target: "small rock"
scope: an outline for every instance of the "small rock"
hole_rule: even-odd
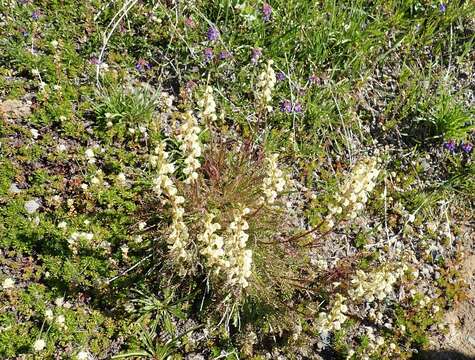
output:
[[[38,130],[37,130],[33,128],[31,128],[30,131],[32,135],[33,139],[37,139],[39,135],[39,134]]]
[[[31,214],[37,211],[40,206],[40,205],[37,200],[37,199],[33,200],[30,200],[25,203],[25,210],[30,214]]]
[[[22,191],[18,188],[16,183],[13,183],[10,185],[9,192],[13,194],[17,194],[21,192]]]
[[[6,100],[2,102],[0,100],[0,118],[10,119],[14,120],[15,119],[28,117],[31,113],[31,103],[27,102],[25,103],[19,100]]]

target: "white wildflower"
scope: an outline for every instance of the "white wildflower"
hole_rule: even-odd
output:
[[[216,109],[216,104],[214,99],[212,86],[207,85],[202,98],[198,102],[198,104],[201,108],[200,117],[206,122],[212,123],[212,122],[217,120]]]
[[[88,163],[92,164],[96,162],[95,155],[93,149],[89,148],[85,151],[86,160],[87,158],[88,162]]]
[[[267,167],[267,175],[263,181],[263,187],[262,187],[265,197],[261,199],[262,202],[266,202],[268,204],[273,204],[275,201],[279,193],[280,193],[285,189],[286,181],[283,172],[278,167],[277,161],[278,159],[278,154],[272,154],[266,159]]]
[[[45,309],[45,319],[48,321],[52,321],[54,317],[53,312],[51,309],[47,309],[46,311]]]
[[[198,159],[201,155],[202,149],[198,137],[200,130],[196,119],[190,111],[183,114],[183,123],[179,129],[178,140],[181,141],[180,149],[186,157],[184,161],[185,166],[183,172],[186,176],[185,183],[190,183],[198,178],[198,174],[196,171],[201,165]]]
[[[126,260],[128,257],[128,255],[129,247],[125,244],[120,247],[122,254],[122,255]]]
[[[368,302],[372,302],[376,299],[381,300],[385,299],[392,291],[394,285],[403,274],[405,270],[405,266],[402,266],[395,270],[387,269],[376,271],[365,272],[361,270],[358,270],[351,280],[352,288],[347,292],[353,300],[364,300]]]
[[[225,250],[229,263],[229,268],[227,269],[228,283],[232,285],[238,285],[243,288],[248,287],[248,279],[251,275],[252,261],[252,251],[246,248],[247,241],[249,236],[246,232],[249,227],[248,222],[243,218],[250,213],[250,208],[244,208],[237,211],[233,221],[229,226],[225,244]]]
[[[2,288],[5,290],[13,288],[15,284],[15,281],[11,278],[5,278],[2,284]]]
[[[39,339],[35,341],[33,345],[33,349],[38,352],[43,350],[46,346],[46,344],[45,340],[41,339]]]
[[[348,307],[345,303],[346,299],[341,294],[337,294],[336,299],[329,313],[321,312],[319,315],[317,323],[317,327],[320,333],[325,334],[329,332],[334,331],[340,330],[343,323],[347,320],[347,316],[344,314],[348,311]]]
[[[274,61],[269,60],[265,69],[258,77],[256,87],[257,87],[257,91],[256,95],[257,101],[260,107],[268,111],[272,111],[272,107],[269,105],[272,100],[272,92],[274,88],[276,82],[276,78],[275,73],[272,67]]]
[[[125,174],[121,172],[117,175],[116,180],[119,185],[121,185],[125,186],[127,184],[127,180]]]
[[[220,223],[213,223],[214,215],[209,213],[205,215],[204,232],[198,235],[198,241],[205,247],[201,250],[201,254],[205,256],[207,262],[207,266],[212,269],[218,274],[226,265],[226,260],[224,259],[225,253],[223,248],[224,244],[224,240],[222,236],[217,235],[216,232],[221,229]]]
[[[344,217],[352,219],[356,218],[358,211],[362,210],[368,199],[368,194],[372,191],[375,186],[377,177],[380,171],[378,167],[379,159],[377,158],[368,158],[358,163],[352,171],[347,181],[344,182],[335,198],[335,204],[329,206],[329,213],[326,218],[327,227],[331,228],[334,224],[333,218],[337,215],[343,214]]]
[[[64,315],[58,315],[56,319],[56,323],[59,327],[64,328],[65,328],[65,319]]]

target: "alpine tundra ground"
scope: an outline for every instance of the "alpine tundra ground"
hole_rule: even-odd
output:
[[[237,1],[114,0],[110,1],[30,0],[3,0],[0,8],[0,359],[350,359],[468,359],[475,356],[474,209],[475,191],[474,134],[475,72],[475,3],[471,1],[378,0],[334,1],[297,0]]]

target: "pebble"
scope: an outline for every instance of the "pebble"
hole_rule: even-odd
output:
[[[18,188],[16,183],[13,183],[10,185],[9,192],[13,194],[17,194],[21,192],[22,191]]]
[[[25,203],[25,210],[30,214],[35,213],[38,209],[40,206],[40,205],[37,200],[37,199],[33,200],[30,200]]]

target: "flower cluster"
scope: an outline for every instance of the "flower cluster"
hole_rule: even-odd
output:
[[[180,264],[180,275],[186,275],[187,270],[183,263],[190,261],[191,256],[187,248],[189,237],[188,229],[183,219],[184,211],[182,205],[185,200],[183,196],[173,196],[168,198],[171,204],[172,216],[172,223],[170,227],[170,232],[167,241],[169,244],[170,254],[175,260],[177,264]]]
[[[292,104],[293,103],[289,100],[285,100],[280,103],[280,108],[281,112],[288,113],[302,113],[303,109],[301,104],[297,102],[298,103]]]
[[[445,149],[452,153],[456,152],[460,149],[463,152],[467,154],[471,153],[473,149],[473,144],[472,144],[468,142],[460,142],[460,144],[457,144],[455,140],[450,140],[446,142],[445,141],[443,145]]]
[[[92,233],[80,232],[75,232],[73,233],[72,233],[67,241],[70,249],[75,255],[78,253],[78,246],[79,248],[78,242],[82,240],[90,241],[92,240],[94,236]]]
[[[184,210],[182,206],[185,200],[182,196],[177,195],[177,190],[170,176],[175,170],[174,165],[167,160],[169,155],[165,150],[165,143],[163,142],[155,148],[155,155],[153,163],[158,165],[158,176],[155,178],[153,190],[160,196],[164,193],[167,197],[167,202],[170,204],[172,213],[172,223],[170,227],[170,232],[167,240],[171,254],[179,263],[190,259],[190,254],[186,249],[189,237],[188,230],[183,220]],[[185,269],[182,265],[180,273],[182,274],[187,273]]]
[[[277,161],[278,159],[278,154],[272,154],[266,159],[267,165],[267,175],[263,181],[263,187],[262,187],[265,198],[261,198],[261,202],[265,202],[268,204],[273,204],[277,198],[278,194],[284,190],[286,182],[283,172],[278,167]]]
[[[250,208],[242,208],[236,212],[233,222],[229,225],[228,234],[225,245],[225,252],[229,262],[229,267],[227,271],[228,282],[231,286],[238,285],[245,289],[248,285],[248,279],[251,275],[252,259],[252,250],[246,249],[246,245],[249,235],[245,232],[250,227],[244,217],[250,213]]]
[[[173,182],[169,176],[174,173],[175,169],[174,165],[168,161],[169,154],[165,150],[165,143],[161,142],[154,150],[154,154],[150,156],[149,161],[152,168],[158,168],[158,176],[154,179],[153,184],[154,184],[153,189],[158,196],[161,196],[164,191],[167,196],[176,196],[177,190]]]
[[[347,317],[344,313],[348,312],[348,308],[345,303],[346,299],[340,294],[336,294],[336,299],[329,313],[323,312],[319,313],[319,317],[317,323],[317,329],[321,334],[325,334],[332,331],[341,329],[341,325],[346,321]]]
[[[222,228],[219,223],[213,223],[214,215],[209,213],[205,216],[204,228],[204,232],[198,235],[198,242],[205,247],[201,250],[201,254],[206,258],[208,268],[213,269],[217,275],[223,268],[228,266],[230,263],[224,260],[225,253],[223,248],[224,246],[224,241],[223,237],[215,233]]]
[[[264,21],[266,21],[266,22],[271,20],[272,12],[272,8],[268,3],[264,3],[262,6],[262,13]]]
[[[207,33],[207,37],[208,41],[216,41],[219,37],[220,34],[218,29],[216,27],[212,26],[208,29]]]
[[[359,269],[351,281],[353,288],[348,291],[349,295],[352,299],[363,299],[368,302],[372,302],[376,299],[381,300],[385,299],[392,291],[394,285],[403,274],[407,268],[404,264],[395,270],[389,270],[385,269],[367,273]]]
[[[352,171],[348,180],[344,183],[339,192],[335,197],[336,203],[337,204],[329,206],[329,213],[326,219],[327,226],[331,228],[334,224],[333,218],[337,214],[344,214],[344,216],[352,219],[356,218],[358,211],[362,210],[368,199],[368,194],[374,189],[376,179],[380,171],[378,167],[379,159],[377,158],[367,158],[366,160],[360,161]]]
[[[198,106],[200,106],[202,110],[200,113],[200,117],[204,120],[203,121],[211,123],[211,122],[216,121],[217,117],[216,112],[216,105],[213,94],[213,90],[211,86],[206,86],[206,88],[202,98],[198,102]]]
[[[201,165],[198,159],[201,155],[201,145],[198,138],[200,131],[197,121],[190,111],[183,114],[184,122],[180,127],[177,139],[182,142],[180,149],[186,156],[184,162],[185,166],[183,172],[186,176],[185,183],[189,184],[190,183],[198,178],[198,174],[196,171]]]
[[[257,79],[257,95],[256,95],[259,106],[260,106],[268,111],[272,111],[272,107],[269,105],[272,100],[272,92],[276,83],[276,76],[274,71],[272,67],[274,61],[269,60],[265,69],[262,73],[260,73]]]

